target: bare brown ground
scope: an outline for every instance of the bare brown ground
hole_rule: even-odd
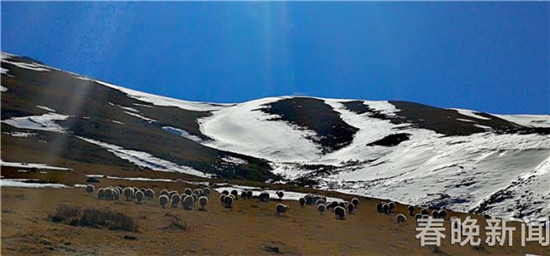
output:
[[[443,241],[439,253],[435,253],[432,247],[421,247],[416,238],[415,222],[410,218],[403,226],[394,222],[395,214],[388,215],[377,213],[374,206],[379,200],[362,198],[357,213],[347,216],[345,220],[336,220],[330,211],[322,216],[311,206],[301,207],[294,201],[283,201],[291,207],[286,216],[276,217],[274,211],[277,200],[262,204],[255,199],[237,201],[232,209],[223,208],[217,199],[219,194],[214,192],[206,211],[192,210],[187,212],[181,208],[161,208],[156,200],[138,204],[122,199],[118,201],[101,201],[86,193],[83,188],[55,189],[2,188],[1,255],[79,255],[86,254],[109,255],[177,255],[185,254],[200,255],[254,255],[273,254],[275,250],[288,255],[485,255],[523,255],[527,253],[550,256],[550,249],[530,242],[525,248],[520,246],[519,224],[515,223],[517,230],[514,234],[514,247],[490,247],[486,245],[477,249],[467,246],[450,245],[448,223],[446,224],[447,238]],[[54,213],[58,205],[64,205],[116,210],[134,218],[140,228],[137,233],[85,227],[76,227],[51,221],[48,216]],[[397,212],[405,212],[405,206],[398,205]],[[173,222],[181,224],[181,228],[170,227]],[[474,216],[485,226],[484,217]],[[134,240],[123,239],[125,235],[138,238]],[[463,219],[463,214],[450,213]],[[178,190],[182,191],[184,186],[180,183]],[[165,187],[164,183],[156,187]]]

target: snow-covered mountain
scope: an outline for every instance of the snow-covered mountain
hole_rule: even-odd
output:
[[[2,160],[16,162],[39,162],[63,166],[64,159],[71,163],[86,162],[120,165],[154,171],[171,171],[193,176],[250,179],[271,182],[286,182],[423,205],[444,206],[450,209],[514,218],[548,216],[550,211],[550,115],[497,115],[462,109],[444,109],[411,102],[334,99],[307,97],[281,97],[265,98],[237,104],[218,104],[183,101],[136,91],[56,69],[31,59],[2,53]],[[34,151],[47,152],[30,156]]]

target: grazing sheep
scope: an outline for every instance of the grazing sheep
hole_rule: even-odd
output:
[[[201,198],[200,196],[198,200],[200,207],[199,211],[200,210],[205,211],[205,208],[208,202],[208,198],[205,196],[201,196]]]
[[[388,204],[383,204],[382,207],[383,211],[385,214],[389,214],[390,212],[390,208]]]
[[[113,195],[113,199],[115,200],[119,200],[120,196],[120,192],[116,189],[113,189],[114,194]]]
[[[192,196],[188,195],[182,200],[182,204],[185,210],[191,210],[191,208],[192,208],[194,204],[194,200]]]
[[[338,206],[334,208],[334,212],[336,217],[336,219],[339,219],[344,220],[345,219],[346,211],[344,207]]]
[[[159,196],[159,203],[162,208],[165,208],[169,201],[169,199],[167,195],[163,195]]]
[[[428,215],[422,215],[422,219],[428,219],[431,217]]]
[[[279,191],[278,190],[277,195],[279,197],[279,201],[280,199],[281,201],[284,195],[284,192],[283,191]]]
[[[405,215],[401,214],[397,214],[396,217],[396,219],[397,223],[401,224],[406,222],[407,218],[406,219]]]
[[[276,205],[276,212],[277,216],[280,216],[280,214],[285,214],[286,212],[289,208],[289,206],[284,204],[279,203],[279,204]]]
[[[389,209],[390,212],[394,212],[395,210],[396,205],[395,204],[394,202],[390,202],[388,203]]]
[[[299,202],[300,206],[302,206],[303,207],[305,203],[305,198],[301,197],[303,198],[299,198]]]
[[[310,194],[306,194],[308,195],[304,196],[305,201],[306,199],[306,204],[309,205],[311,205],[312,200],[313,202],[312,195]]]
[[[359,199],[357,198],[352,198],[351,202],[355,207],[356,209],[359,204]]]
[[[169,192],[165,189],[164,189],[160,191],[160,195],[166,195],[168,198]]]
[[[432,213],[432,217],[435,219],[439,218],[439,211],[435,210],[433,210]]]
[[[447,215],[447,211],[443,209],[441,210],[440,210],[438,214],[440,218],[445,219],[446,215]]]
[[[346,203],[344,202],[339,202],[338,205],[339,206],[344,208],[345,210],[346,206]]]
[[[238,195],[238,191],[236,190],[232,190],[231,193],[232,196],[233,194],[235,201],[237,199]]]
[[[241,198],[243,199],[247,199],[248,194],[247,191],[242,191],[241,194]]]
[[[423,208],[421,211],[422,216],[423,215],[427,215],[428,213],[428,209],[427,208]]]
[[[224,200],[224,204],[226,208],[232,208],[232,204],[234,200],[233,197],[229,196],[226,196]]]
[[[105,200],[109,200],[109,201],[113,199],[113,193],[114,193],[112,189],[109,187],[108,189],[107,187],[104,191],[104,194]]]
[[[353,214],[355,209],[355,205],[351,203],[349,204],[347,204],[347,208],[349,213],[352,214]]]
[[[181,196],[177,193],[175,194],[174,194],[170,197],[171,207],[176,208],[178,207],[178,205],[181,201]]]
[[[184,192],[186,195],[191,195],[192,193],[192,192],[191,188],[186,188],[185,187]]]
[[[317,209],[322,216],[326,210],[326,205],[324,204],[319,204],[318,206],[317,204]]]
[[[311,204],[314,205],[316,205],[317,201],[322,199],[321,196],[317,195],[313,195],[315,196],[312,196]]]
[[[377,211],[380,213],[383,212],[383,207],[384,203],[380,202],[379,202],[376,207],[377,207]]]
[[[95,191],[95,187],[94,186],[90,184],[91,185],[87,185],[86,188],[86,192],[89,193],[93,193]]]
[[[326,206],[326,202],[322,199],[320,199],[316,201],[315,204],[316,206],[320,204],[325,204]]]
[[[141,203],[143,200],[145,196],[144,191],[143,193],[140,189],[139,191],[137,191],[135,195],[136,201],[136,203],[141,204]]]
[[[252,198],[253,196],[253,192],[249,190],[248,192],[247,190],[247,196],[248,198]]]
[[[124,187],[123,194],[125,198],[126,196],[126,201],[130,201],[130,197],[131,199],[134,193],[134,189],[130,187],[126,187],[125,189]]]
[[[97,198],[101,200],[104,199],[104,188],[100,188],[99,190],[98,188],[97,194]]]
[[[268,192],[261,192],[259,196],[260,201],[264,202],[268,202],[269,200],[269,198],[270,196]]]
[[[198,196],[202,196],[202,190],[200,188],[196,188],[198,189],[193,190],[193,194],[196,194]]]
[[[170,199],[173,195],[179,195],[178,191],[177,191],[173,190],[175,191],[170,191],[168,196],[169,196]]]
[[[146,198],[150,200],[154,198],[155,194],[154,190],[152,189],[147,189],[145,192],[145,194]]]
[[[408,206],[408,208],[407,208],[409,212],[410,217],[411,216],[414,216],[414,208],[415,210],[414,206]]]
[[[334,209],[337,205],[338,207],[338,202],[334,201],[330,203],[327,205],[327,210],[329,210]]]
[[[228,190],[224,190],[223,189],[222,194],[227,195],[229,195],[230,194]]]
[[[190,195],[193,197],[193,207],[195,204],[195,202],[197,202],[199,197],[200,196],[198,196],[195,194]]]
[[[423,215],[419,213],[416,213],[418,214],[414,214],[416,215],[414,216],[416,221],[418,222],[418,220],[422,218]]]
[[[223,206],[225,202],[225,199],[226,195],[225,194],[221,194],[220,196],[220,200],[222,205]]]
[[[211,192],[210,188],[204,188],[203,191],[203,196],[209,197]]]
[[[146,188],[142,187],[139,189],[139,190],[143,192],[145,195]]]

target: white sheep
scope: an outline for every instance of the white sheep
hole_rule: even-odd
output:
[[[315,203],[316,206],[320,204],[325,204],[326,206],[326,202],[322,199],[318,199]]]
[[[388,204],[389,208],[389,212],[394,212],[394,211],[396,207],[395,203],[393,202],[389,202]]]
[[[350,214],[353,214],[355,210],[355,205],[351,203],[347,204],[347,209]]]
[[[305,198],[301,197],[303,198],[299,198],[299,202],[300,206],[304,207],[302,206],[304,206],[306,201]]]
[[[97,194],[97,198],[101,200],[102,199],[104,199],[104,188],[100,188],[99,190],[98,188]]]
[[[353,198],[352,197],[351,202],[354,206],[356,209],[359,204],[359,199],[357,198]]]
[[[326,210],[326,205],[324,204],[318,204],[317,207],[317,209],[322,216]]]
[[[131,187],[127,187],[123,189],[123,194],[125,198],[126,196],[126,201],[130,201],[130,198],[132,198],[134,193],[135,193],[134,189]]]
[[[95,189],[94,185],[92,185],[90,184],[86,186],[86,192],[88,193],[92,193],[96,190]]]
[[[167,195],[162,195],[160,196],[159,197],[159,203],[163,209],[164,208],[165,208],[169,201],[169,199]]]
[[[276,205],[276,212],[277,216],[280,216],[280,214],[285,214],[286,212],[289,208],[289,207],[290,206],[280,203]]]
[[[145,191],[145,195],[147,199],[153,199],[155,195],[155,193],[153,189],[148,189]]]
[[[337,220],[338,219],[344,220],[345,218],[346,212],[345,208],[341,206],[338,206],[334,208],[334,212]]]
[[[235,199],[231,196],[233,195],[227,195],[229,196],[225,196],[224,200],[224,204],[226,208],[232,208],[232,204],[234,200]]]
[[[278,190],[277,195],[279,197],[279,201],[280,199],[281,201],[284,196],[284,192],[283,191],[279,191]]]
[[[439,211],[439,217],[443,219],[445,219],[446,215],[447,215],[447,211],[444,209],[443,209]]]
[[[169,196],[170,199],[172,196],[177,194],[178,195],[179,195],[178,191],[172,190],[174,191],[170,191],[168,196]]]
[[[186,188],[185,187],[184,192],[186,195],[191,195],[192,193],[192,192],[191,188]]]
[[[203,191],[203,196],[209,197],[211,192],[210,188],[204,188]]]
[[[112,200],[113,198],[113,193],[114,193],[112,189],[109,187],[104,190],[104,194],[105,200]]]
[[[397,223],[401,224],[406,222],[407,219],[405,215],[401,214],[397,214],[396,217],[396,219]]]
[[[143,192],[140,190],[135,193],[136,203],[141,204],[141,203],[143,200],[145,196],[144,192]]]
[[[269,200],[269,198],[270,196],[268,192],[261,192],[259,196],[260,201],[264,202],[268,202]]]
[[[225,199],[226,195],[225,194],[221,194],[220,197],[220,201],[222,205],[222,207],[225,203]]]
[[[113,200],[119,200],[120,194],[118,190],[116,189],[112,189],[113,191]]]
[[[200,210],[204,211],[206,206],[208,202],[208,198],[205,196],[201,196],[200,198],[199,196],[198,202],[199,200]]]
[[[177,193],[173,194],[170,198],[171,198],[171,207],[176,208],[177,208],[179,203],[180,203],[181,199],[180,195]]]
[[[186,210],[191,210],[191,208],[192,208],[194,204],[194,200],[192,196],[188,195],[182,200],[183,209],[184,208]]]
[[[163,189],[160,191],[160,195],[164,195],[168,196],[169,194],[168,190],[167,189]]]

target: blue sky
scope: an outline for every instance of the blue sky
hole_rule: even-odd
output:
[[[550,3],[488,2],[431,2],[397,3],[351,2],[346,3],[328,2],[307,3],[303,2],[242,2],[238,3],[174,2],[109,3],[105,2],[2,2],[1,21],[2,51],[33,57],[50,65],[134,89],[188,100],[218,102],[240,102],[262,97],[294,94],[337,98],[384,99],[407,100],[443,107],[460,107],[496,113],[527,113],[550,114]]]

